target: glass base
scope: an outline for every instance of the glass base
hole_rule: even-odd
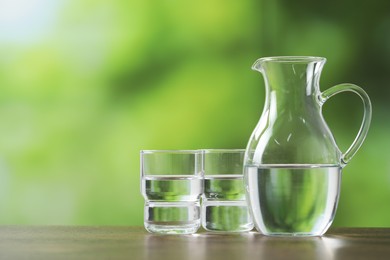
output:
[[[208,225],[202,225],[202,227],[206,230],[211,232],[224,233],[232,233],[247,232],[252,230],[253,228],[253,224],[249,223],[250,224],[241,225],[240,227],[233,229],[222,229]]]
[[[323,228],[313,229],[309,231],[306,230],[306,231],[299,232],[298,230],[294,231],[285,231],[285,232],[278,230],[280,231],[269,232],[269,230],[267,231],[262,231],[261,229],[257,228],[256,229],[262,234],[267,236],[284,237],[312,237],[321,236],[326,233],[331,224],[331,221],[328,225],[321,227]]]
[[[160,224],[144,222],[144,225],[146,230],[151,233],[168,234],[191,234],[196,233],[200,226],[200,221],[196,221],[192,223],[182,224],[158,223]]]
[[[322,233],[261,233],[266,236],[283,237],[312,237],[321,236],[324,234]]]

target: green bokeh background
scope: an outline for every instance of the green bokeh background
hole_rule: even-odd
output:
[[[208,1],[131,1],[20,0],[1,2],[0,11],[0,224],[120,225],[143,225],[143,199],[139,191],[139,150],[149,149],[244,148],[261,114],[264,102],[264,83],[260,74],[249,69],[258,57],[281,55],[303,55],[322,56],[328,59],[321,77],[321,90],[326,89],[338,83],[349,82],[362,86],[370,96],[373,104],[373,118],[371,128],[364,145],[344,170],[340,201],[334,226],[390,226],[390,118],[389,114],[390,22],[390,1],[312,1],[308,0]],[[324,107],[324,115],[335,136],[341,150],[345,151],[357,133],[363,112],[358,96],[346,93],[331,99]]]

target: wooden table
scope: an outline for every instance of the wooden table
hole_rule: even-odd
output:
[[[156,235],[147,233],[142,227],[100,227],[46,226],[0,226],[0,259],[157,259],[161,260],[168,259],[176,260],[187,259],[211,259],[215,260],[220,259],[228,260],[233,259],[245,260],[278,259],[390,259],[390,228],[332,228],[324,237],[299,238],[287,238],[267,237],[255,232],[235,234],[219,234],[202,231],[193,235]]]

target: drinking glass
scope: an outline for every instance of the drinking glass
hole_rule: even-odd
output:
[[[244,149],[209,149],[203,150],[204,192],[202,198],[202,227],[208,231],[233,232],[250,231],[253,227],[251,217],[249,213],[245,196],[243,177],[243,162],[245,151]]]
[[[175,234],[188,234],[195,233],[200,226],[200,197],[203,191],[202,172],[202,152],[199,150],[144,150],[140,152],[141,156],[141,192],[145,200],[144,213],[144,225],[147,231],[154,233]]]

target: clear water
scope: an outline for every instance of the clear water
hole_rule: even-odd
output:
[[[204,177],[204,198],[208,199],[229,200],[245,200],[245,193],[243,179],[243,175],[235,175],[208,175]]]
[[[245,181],[248,194],[249,204],[252,211],[252,215],[256,228],[261,232],[268,235],[313,236],[322,235],[328,228],[332,222],[337,207],[341,177],[341,169],[339,166],[327,165],[270,165],[266,167],[251,166],[245,167]]]
[[[153,176],[147,176],[143,178],[141,187],[143,195],[145,199],[144,216],[144,227],[150,232],[170,234],[188,234],[195,233],[200,226],[200,199],[203,189],[202,178],[195,176],[182,176],[157,175]]]
[[[252,221],[250,216],[245,198],[245,192],[244,188],[243,175],[209,175],[204,177],[204,193],[202,199],[202,227],[210,231],[233,232],[238,232],[251,230],[253,227]]]
[[[144,177],[142,185],[142,192],[146,200],[153,201],[164,201],[168,202],[189,201],[198,201],[202,192],[202,181],[201,177],[195,176],[185,176],[187,175],[180,176],[158,175],[153,176],[148,176]]]

